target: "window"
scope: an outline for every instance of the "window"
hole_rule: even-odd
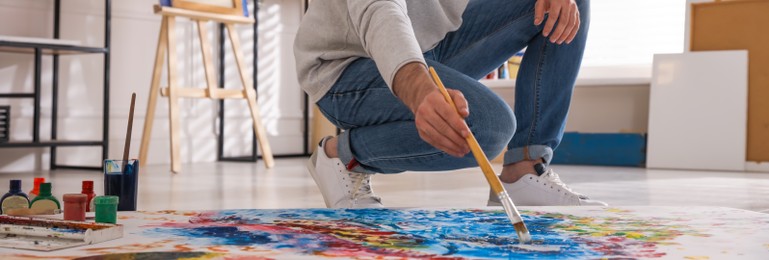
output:
[[[650,66],[654,53],[675,53],[684,51],[685,16],[686,8],[686,0],[591,0],[591,22],[587,46],[583,61],[583,67],[596,67],[626,65],[643,65]]]

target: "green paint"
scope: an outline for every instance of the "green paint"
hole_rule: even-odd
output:
[[[117,196],[98,196],[94,198],[95,212],[95,221],[98,223],[110,223],[115,224],[117,219],[117,207],[119,199]]]
[[[33,199],[30,204],[30,208],[35,209],[47,209],[45,210],[54,209],[61,209],[60,203],[57,198],[52,195],[51,191],[52,187],[51,183],[41,183],[40,186],[40,194]]]

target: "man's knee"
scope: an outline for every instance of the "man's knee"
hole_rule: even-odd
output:
[[[471,108],[471,117],[475,112],[478,116],[477,120],[473,120],[469,125],[476,138],[489,159],[492,159],[502,152],[512,138],[516,128],[516,121],[512,109],[502,100],[497,98],[496,102],[487,103],[482,111],[473,111]]]

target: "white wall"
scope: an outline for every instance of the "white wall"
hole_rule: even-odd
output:
[[[265,0],[259,12],[259,104],[274,153],[296,153],[302,151],[301,95],[295,76],[292,49],[293,40],[300,17],[300,1]],[[121,158],[131,92],[137,92],[137,105],[133,130],[132,157],[138,157],[138,153],[160,22],[160,18],[152,13],[152,6],[157,0],[112,1],[112,55],[111,60],[110,141],[109,157]],[[102,55],[78,55],[61,57],[60,70],[59,139],[101,139]],[[217,131],[215,122],[218,107],[214,101],[199,99],[188,99],[180,102],[182,114],[182,156],[184,162],[206,162],[215,160]],[[51,37],[53,28],[53,1],[32,1],[0,0],[0,34],[31,37]],[[63,39],[78,40],[86,45],[103,46],[103,0],[63,0],[61,34]],[[178,26],[179,85],[188,86],[203,86],[205,81],[197,39],[197,32],[192,23],[179,19]],[[250,153],[251,125],[246,103],[242,101],[229,101],[227,108],[226,155],[242,155]],[[32,55],[0,53],[0,92],[32,92]],[[0,171],[26,171],[33,168],[46,169],[48,164],[48,149],[0,149]],[[168,163],[168,140],[167,99],[161,98],[158,103],[148,163]],[[12,140],[31,140],[32,101],[3,99],[0,104],[12,104]],[[100,148],[60,148],[58,163],[88,165],[99,165]],[[44,57],[41,138],[46,140],[50,135],[50,57]],[[250,26],[240,24],[239,31],[250,72],[252,53],[252,31]],[[226,77],[227,87],[240,87],[233,57],[227,56],[228,67]],[[210,41],[215,42],[215,26],[210,24]]]
[[[611,85],[607,86],[577,86],[574,91],[569,113],[567,119],[566,132],[605,133],[646,133],[648,124],[649,85]],[[500,94],[509,104],[514,105],[514,88],[494,88],[495,93]]]

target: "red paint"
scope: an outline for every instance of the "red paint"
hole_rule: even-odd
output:
[[[29,193],[30,195],[34,195],[35,196],[39,195],[39,190],[40,184],[45,182],[45,178],[39,177],[35,177],[33,183],[33,188]],[[31,197],[30,200],[32,199]]]
[[[63,196],[64,206],[64,220],[77,221],[85,221],[85,216],[87,200],[88,196],[84,194],[66,194]]]
[[[87,180],[82,182],[82,187],[81,194],[83,194],[87,195],[86,206],[86,211],[89,212],[95,210],[91,208],[91,203],[93,199],[96,195],[93,190],[93,181],[89,180]]]

